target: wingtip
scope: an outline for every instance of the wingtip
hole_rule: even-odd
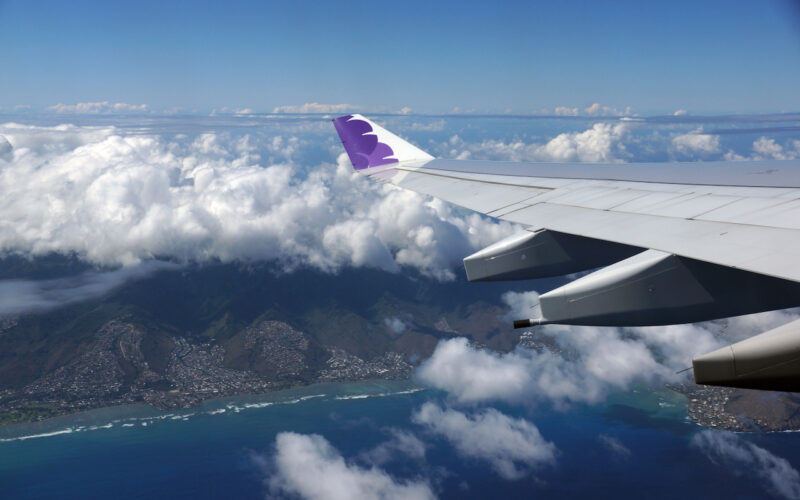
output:
[[[346,115],[333,120],[334,125],[353,166],[357,170],[398,162],[393,156],[395,154],[392,148],[385,143],[380,141],[376,131],[376,127],[370,122],[362,117],[353,115]]]
[[[342,115],[332,120],[338,134],[355,170],[359,170],[406,161],[421,160],[431,160],[433,157],[401,138],[395,135],[359,114]]]

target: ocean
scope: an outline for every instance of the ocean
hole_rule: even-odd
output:
[[[413,381],[377,381],[360,383],[317,385],[265,395],[211,401],[198,408],[179,411],[160,411],[138,406],[108,408],[61,417],[37,423],[0,428],[0,489],[4,498],[255,498],[282,493],[268,487],[275,468],[269,465],[275,452],[275,436],[282,431],[322,435],[351,464],[358,464],[364,452],[387,440],[390,430],[407,430],[421,437],[427,448],[424,459],[399,457],[381,467],[397,480],[425,480],[440,498],[532,497],[543,498],[585,497],[600,498],[754,498],[781,493],[747,467],[747,463],[721,463],[691,444],[693,437],[703,429],[686,418],[685,398],[666,390],[650,391],[643,388],[610,396],[603,404],[559,409],[536,407],[498,407],[502,412],[534,422],[544,438],[557,446],[556,462],[534,468],[518,480],[503,479],[486,461],[464,455],[445,440],[412,423],[411,414],[427,401],[444,402],[447,395],[417,386]],[[800,464],[800,433],[738,435],[737,440],[753,445],[792,464]]]

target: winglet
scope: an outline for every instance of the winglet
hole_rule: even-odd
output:
[[[358,170],[394,163],[417,160],[421,161],[434,159],[430,155],[381,127],[359,114],[338,117],[332,121],[354,167]]]

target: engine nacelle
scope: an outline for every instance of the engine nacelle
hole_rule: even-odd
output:
[[[529,279],[557,276],[605,266],[640,252],[640,248],[611,242],[545,230],[535,232],[525,231],[502,240],[463,259],[468,281],[495,281]]]
[[[800,319],[769,331],[704,355],[696,357],[692,360],[696,383],[709,385],[800,392]]]
[[[525,327],[537,324],[562,324],[608,326],[642,326],[687,323],[790,307],[800,305],[800,284],[794,282],[685,258],[654,250],[647,250],[627,259],[583,277],[539,297],[541,318],[516,321],[515,327]]]

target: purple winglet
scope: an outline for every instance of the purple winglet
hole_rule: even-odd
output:
[[[353,165],[356,170],[392,163],[398,163],[397,159],[388,158],[394,155],[393,150],[386,144],[379,142],[376,135],[372,134],[373,130],[370,124],[364,120],[354,119],[352,115],[348,115],[332,120]]]

